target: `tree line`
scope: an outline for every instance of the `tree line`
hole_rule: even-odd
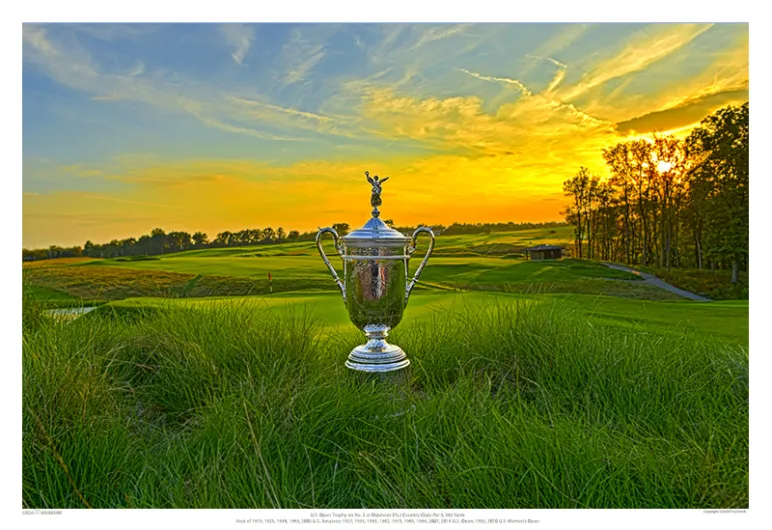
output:
[[[706,118],[683,140],[659,134],[644,138],[622,142],[602,151],[610,175],[605,179],[591,174],[585,166],[563,184],[563,191],[570,201],[565,211],[566,221],[575,227],[574,256],[647,266],[732,269],[732,283],[738,283],[738,270],[747,270],[749,249],[749,104],[722,108]]]
[[[210,240],[207,234],[199,231],[192,234],[184,231],[165,232],[162,228],[153,229],[150,233],[136,238],[116,239],[102,244],[86,241],[83,246],[63,247],[53,245],[46,249],[23,249],[23,261],[83,256],[101,258],[159,255],[195,249],[261,245],[315,240],[317,231],[299,233],[295,230],[287,232],[281,227],[274,229],[270,227],[261,229],[246,229],[235,232],[225,231],[218,233],[214,239]],[[565,222],[531,223],[454,223],[449,226],[433,225],[434,234],[473,234],[520,230],[560,226],[565,226]],[[403,233],[410,234],[419,226],[428,226],[420,223],[416,226],[396,226],[391,219],[385,219],[385,224]],[[346,223],[336,223],[331,226],[342,236],[350,232],[350,225]]]

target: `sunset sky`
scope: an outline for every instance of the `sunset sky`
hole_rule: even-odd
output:
[[[382,215],[398,224],[560,220],[565,201],[560,185],[583,165],[606,177],[602,148],[655,130],[682,135],[717,108],[748,101],[748,24],[283,24],[23,25],[23,245],[28,248],[81,245],[88,239],[98,243],[149,233],[151,229],[204,231],[213,239],[219,231],[270,227],[306,231],[344,221],[359,227],[369,216],[369,188],[363,171],[391,179],[384,185]]]

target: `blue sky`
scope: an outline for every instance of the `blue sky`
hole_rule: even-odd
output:
[[[434,222],[559,219],[560,183],[582,164],[602,174],[601,148],[629,136],[658,130],[682,134],[717,107],[748,100],[748,26],[744,24],[504,24],[85,24],[23,25],[23,173],[25,247],[137,236],[155,227],[210,231],[282,224],[288,229],[311,229],[333,215],[353,218],[357,209],[333,208],[319,197],[358,182],[364,171],[391,171],[403,180],[394,189],[395,202],[418,201]],[[466,193],[430,193],[450,178],[456,187],[466,185]],[[395,209],[404,222],[415,221],[406,204]],[[529,201],[503,203],[502,193]],[[277,189],[288,197],[276,205]],[[242,196],[254,192],[251,203]]]

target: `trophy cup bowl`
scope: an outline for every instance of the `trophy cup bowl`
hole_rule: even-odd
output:
[[[373,207],[372,218],[362,227],[342,237],[332,228],[319,229],[316,239],[317,247],[334,280],[339,287],[351,321],[366,334],[367,342],[354,348],[349,355],[346,366],[355,371],[374,373],[392,372],[407,367],[410,363],[401,347],[386,342],[389,331],[398,325],[401,320],[411,292],[428,260],[434,247],[435,237],[430,228],[420,226],[410,238],[387,226],[379,217],[381,185],[388,177],[379,181],[376,175],[373,180],[366,171],[367,180],[373,185],[371,203]],[[425,231],[431,238],[429,248],[414,276],[408,280],[408,267],[409,261],[416,248],[417,237]],[[343,262],[344,273],[342,281],[322,249],[322,238],[325,233],[330,233],[334,240],[335,247]]]

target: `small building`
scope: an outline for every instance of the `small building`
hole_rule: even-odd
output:
[[[528,248],[525,249],[527,258],[535,260],[557,259],[561,259],[562,257],[563,248],[559,246],[543,244]]]

